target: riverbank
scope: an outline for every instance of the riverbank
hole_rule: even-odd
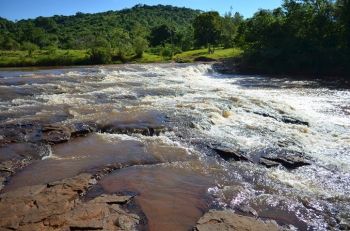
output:
[[[201,49],[188,51],[177,54],[172,57],[168,57],[153,53],[149,51],[144,53],[142,57],[138,58],[133,56],[128,56],[122,61],[116,58],[112,58],[112,61],[107,63],[96,63],[91,60],[89,50],[38,50],[34,51],[29,55],[27,51],[0,51],[0,67],[31,67],[35,66],[39,67],[50,66],[74,66],[81,65],[104,64],[136,63],[159,63],[172,62],[191,63],[197,61],[215,61],[227,58],[238,57],[242,52],[240,49],[234,48],[225,49],[219,48],[212,54],[208,54],[207,49]]]

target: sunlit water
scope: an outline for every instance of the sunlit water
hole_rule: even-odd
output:
[[[141,194],[139,202],[149,220],[150,227],[170,227],[160,218],[156,221],[157,214],[170,214],[173,218],[171,225],[185,224],[186,228],[200,216],[201,198],[212,198],[207,206],[232,208],[238,211],[243,207],[252,207],[260,217],[275,219],[282,225],[292,225],[298,229],[325,230],[350,216],[350,90],[330,88],[313,81],[295,81],[285,78],[276,79],[258,76],[221,75],[212,70],[211,66],[206,64],[185,65],[175,64],[157,64],[153,65],[125,65],[30,71],[0,71],[0,124],[39,122],[44,124],[92,121],[99,123],[115,120],[119,123],[138,123],[142,124],[163,123],[169,130],[158,137],[145,137],[141,135],[92,134],[86,137],[77,138],[68,143],[53,146],[50,157],[37,161],[13,176],[5,190],[31,184],[44,183],[72,176],[78,173],[113,163],[120,163],[126,166],[137,165],[116,172],[102,180],[101,185],[107,192],[123,191],[135,191]],[[212,143],[232,147],[252,157],[263,151],[280,148],[303,153],[312,164],[292,170],[283,167],[267,168],[256,163],[227,161],[221,159],[208,148]],[[179,195],[180,203],[188,213],[181,214],[179,206],[172,210],[165,205],[169,194]],[[309,126],[283,122],[285,117],[307,122]],[[118,176],[124,179],[118,182]]]

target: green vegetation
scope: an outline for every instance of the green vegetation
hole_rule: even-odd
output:
[[[231,55],[236,55],[233,42],[229,44],[225,41],[233,41],[236,32],[242,17],[235,21],[231,16],[220,17],[216,12],[201,13],[200,11],[190,9],[159,5],[157,6],[138,5],[130,9],[94,14],[86,14],[78,13],[72,16],[39,17],[35,19],[21,20],[16,23],[0,18],[0,51],[0,66],[72,65],[121,63],[130,62],[163,62],[175,60],[180,62],[186,61],[194,61],[201,58],[214,59],[225,58]],[[219,47],[232,48],[228,50],[220,49],[214,54],[214,46]],[[201,51],[204,47],[209,49],[209,54]],[[221,32],[226,33],[221,39]],[[228,26],[224,29],[223,25]]]
[[[174,60],[179,62],[207,61],[221,59],[234,58],[239,70],[253,72],[307,74],[315,76],[336,75],[350,75],[350,0],[284,0],[282,6],[273,10],[260,10],[251,18],[245,19],[238,13],[221,16],[216,12],[203,12],[191,9],[160,5],[156,6],[138,5],[130,9],[94,14],[88,14],[78,13],[73,16],[64,16],[42,17],[14,22],[0,18],[0,62],[0,66],[55,65],[68,65],[99,64],[133,62],[161,62]]]
[[[29,56],[27,51],[0,51],[0,67],[8,67],[13,66],[11,67],[34,66],[50,66],[73,65],[80,65],[89,64],[89,53],[85,50],[54,50],[54,54],[52,50],[34,50]]]
[[[276,73],[308,74],[314,76],[339,75],[348,76],[350,72],[350,0],[285,0],[281,7],[271,11],[267,10],[261,10],[252,17],[241,23],[236,41],[237,45],[239,45],[245,50],[240,68],[245,71]]]
[[[35,50],[30,57],[27,51],[0,51],[0,67],[12,67],[35,66],[46,66],[77,65],[98,64],[119,63],[123,63],[119,60],[113,61],[113,56],[105,49],[97,48],[90,50],[62,50],[56,49],[54,52],[50,50]],[[143,53],[142,57],[135,56],[133,55],[125,57],[124,62],[143,63],[156,63],[173,61],[180,62],[189,62],[211,60],[216,60],[233,57],[238,57],[242,51],[236,48],[222,49],[224,48],[219,48],[212,54],[208,54],[208,49],[190,50],[192,51],[183,52],[172,57],[169,50],[170,54],[164,54],[163,56],[159,54],[154,54],[147,52]]]
[[[235,57],[239,57],[242,53],[242,50],[238,48],[230,48],[226,49],[222,48],[217,48],[214,53],[208,53],[208,49],[203,49],[187,51],[176,55],[174,56],[174,60],[178,62],[189,62],[211,60],[217,60]]]

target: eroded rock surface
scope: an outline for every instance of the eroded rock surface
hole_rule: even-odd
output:
[[[275,231],[280,230],[278,226],[274,223],[270,222],[264,222],[255,218],[248,217],[235,214],[231,211],[228,210],[222,211],[211,210],[198,220],[196,227],[195,225],[194,231]]]
[[[102,195],[84,203],[79,197],[95,182],[90,174],[80,174],[78,176],[49,184],[23,187],[13,191],[0,195],[0,230],[135,230],[140,219],[137,215],[128,213],[119,205],[128,203],[131,198],[130,196]]]

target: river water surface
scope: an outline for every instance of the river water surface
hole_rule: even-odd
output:
[[[137,203],[147,218],[149,230],[189,230],[204,212],[211,208],[229,208],[239,212],[275,220],[281,225],[291,229],[308,230],[339,229],[342,223],[350,220],[350,91],[327,86],[316,81],[305,81],[257,76],[225,75],[216,73],[209,64],[153,64],[149,65],[131,65],[84,67],[61,69],[29,70],[0,70],[0,124],[3,130],[13,124],[27,126],[35,124],[44,125],[94,124],[96,130],[85,136],[72,138],[67,142],[53,145],[45,144],[49,150],[42,159],[33,161],[10,177],[2,191],[10,191],[20,187],[51,182],[76,175],[81,172],[94,171],[112,165],[119,165],[101,179],[91,193],[135,193]],[[290,168],[280,165],[269,168],[259,163],[260,156],[277,152],[286,155],[297,152],[310,164],[296,168]],[[27,134],[21,144],[3,144],[0,148],[0,160],[5,160],[7,156],[27,154],[25,143],[35,144],[35,140]],[[248,161],[223,158],[215,151],[215,147],[224,147],[242,154]],[[159,136],[153,134],[153,130],[162,127]],[[148,135],[138,131],[150,127]],[[6,138],[4,133],[0,139]]]

